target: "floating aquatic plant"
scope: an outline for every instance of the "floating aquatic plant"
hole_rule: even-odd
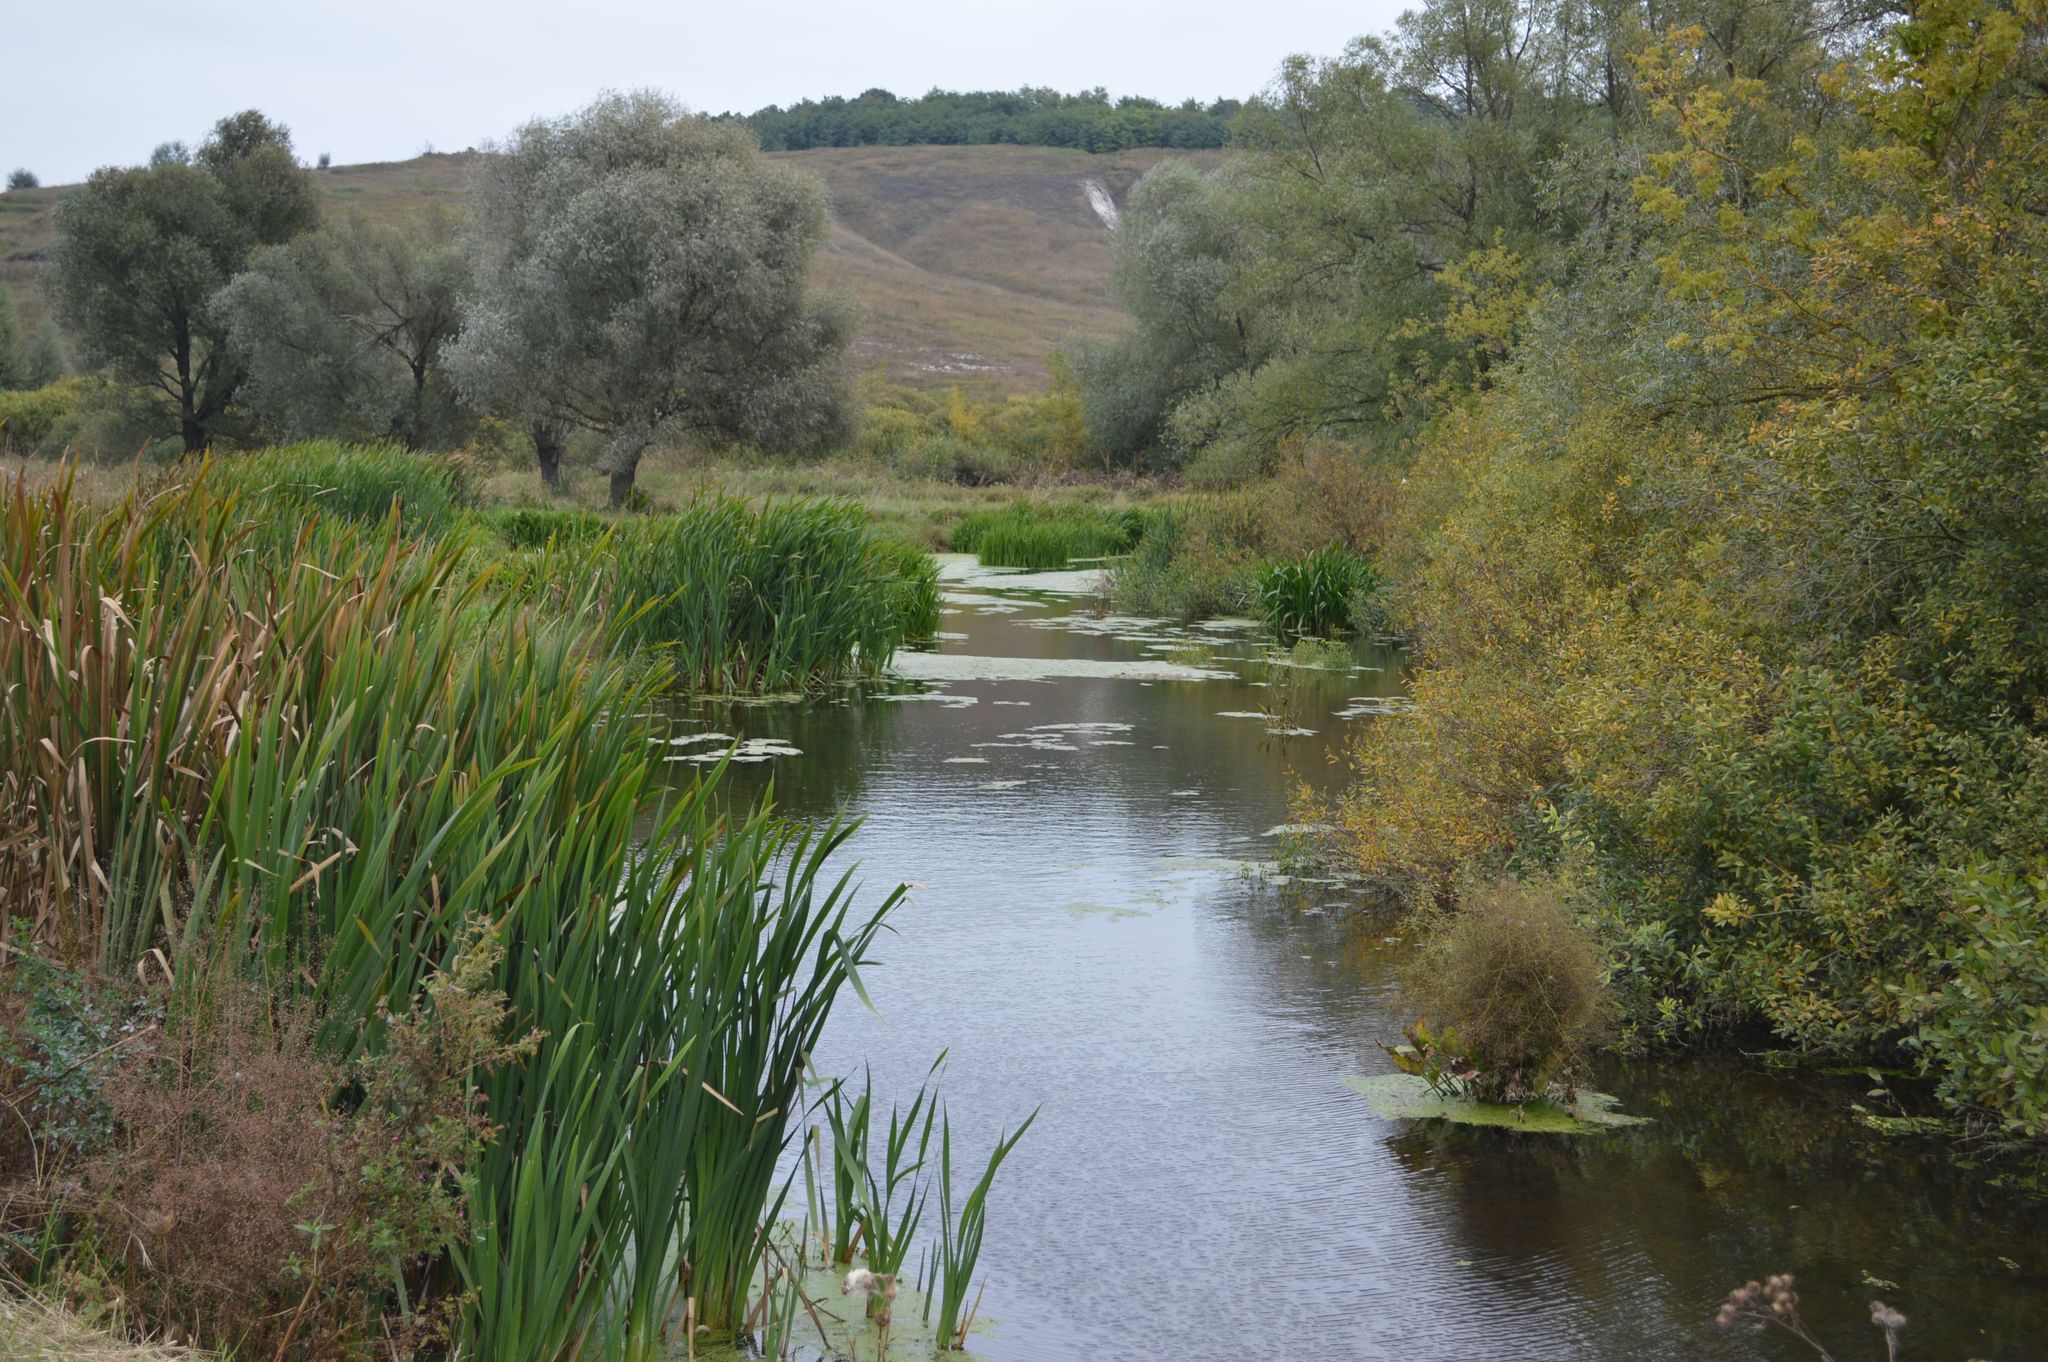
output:
[[[1509,1128],[1535,1133],[1586,1134],[1647,1123],[1648,1119],[1619,1112],[1617,1098],[1607,1094],[1581,1090],[1569,1105],[1547,1099],[1518,1104],[1484,1102],[1468,1096],[1446,1094],[1418,1075],[1393,1074],[1345,1079],[1346,1085],[1364,1097],[1374,1114],[1384,1119],[1442,1120],[1465,1125]]]

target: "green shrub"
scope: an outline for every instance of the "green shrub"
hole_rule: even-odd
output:
[[[1191,500],[1152,515],[1132,554],[1118,566],[1111,583],[1120,608],[1137,613],[1187,620],[1207,616],[1255,613],[1257,574],[1268,540],[1265,504],[1256,492],[1240,492]]]
[[[2048,1132],[2048,948],[2048,876],[2025,879],[1989,867],[1958,878],[1947,917],[1947,941],[1929,961],[1931,977],[1911,975],[1902,989],[1919,1021],[1906,1041],[1939,1082],[1941,1096],[1951,1108],[1999,1113],[2011,1126],[2037,1137]]]
[[[1411,980],[1411,990],[1438,1038],[1454,1036],[1470,1069],[1464,1085],[1482,1101],[1523,1102],[1551,1095],[1570,1097],[1610,1018],[1610,1008],[1603,982],[1603,958],[1594,940],[1576,924],[1558,892],[1547,884],[1503,880],[1470,887],[1453,915],[1434,933]]]
[[[17,454],[48,452],[45,447],[51,436],[73,420],[96,386],[92,379],[64,378],[35,389],[0,391],[0,449]]]
[[[950,435],[939,434],[920,436],[901,449],[893,464],[903,476],[919,480],[948,482],[966,486],[983,486],[1015,481],[1019,461],[1004,451]]]
[[[864,412],[854,447],[857,454],[873,463],[902,469],[903,453],[930,431],[930,418],[925,414],[895,405],[869,406]]]
[[[1381,582],[1377,571],[1363,559],[1340,548],[1331,546],[1314,551],[1295,561],[1270,564],[1259,570],[1256,583],[1257,599],[1268,626],[1283,640],[1307,636],[1335,638],[1350,634]]]

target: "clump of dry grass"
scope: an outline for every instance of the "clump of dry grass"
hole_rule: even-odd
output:
[[[1410,981],[1426,1017],[1463,1049],[1469,1090],[1483,1101],[1519,1103],[1548,1096],[1572,1097],[1589,1057],[1612,1016],[1598,946],[1573,919],[1560,894],[1549,884],[1502,879],[1467,889],[1454,916],[1438,931]]]
[[[34,1297],[11,1295],[0,1291],[0,1354],[12,1362],[201,1362],[209,1355],[171,1344],[128,1341],[88,1324],[74,1313]]]

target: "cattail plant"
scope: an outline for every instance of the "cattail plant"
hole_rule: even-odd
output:
[[[998,1169],[1036,1119],[1036,1110],[1013,1133],[999,1138],[982,1174],[956,1209],[953,1191],[950,1119],[942,1120],[939,1174],[940,1225],[939,1258],[939,1321],[935,1336],[941,1349],[963,1349],[976,1309],[963,1310],[980,1253],[986,1221],[987,1198]]]

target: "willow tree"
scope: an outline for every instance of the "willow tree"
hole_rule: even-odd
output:
[[[1244,319],[1225,297],[1238,269],[1238,238],[1228,169],[1204,173],[1187,160],[1165,160],[1136,184],[1113,242],[1113,288],[1137,324],[1128,334],[1113,340],[1084,342],[1073,351],[1073,367],[1082,391],[1090,441],[1103,457],[1135,460],[1158,451],[1173,405],[1243,367],[1251,359]]]
[[[258,416],[287,436],[399,440],[409,448],[446,447],[460,437],[464,417],[441,370],[442,352],[460,328],[462,294],[469,282],[469,262],[451,219],[430,214],[415,222],[389,224],[358,217],[262,251],[212,301],[249,368],[243,401]]]
[[[825,194],[813,176],[763,159],[748,132],[693,116],[662,95],[607,95],[569,118],[529,123],[482,165],[474,221],[478,274],[472,310],[445,361],[465,399],[479,408],[524,421],[533,429],[543,476],[552,486],[559,478],[560,431],[579,428],[599,437],[614,506],[628,499],[642,455],[656,440],[706,438],[802,451],[825,446],[847,433],[851,400],[843,363],[849,327],[845,309],[807,289],[809,264],[826,231]]]

